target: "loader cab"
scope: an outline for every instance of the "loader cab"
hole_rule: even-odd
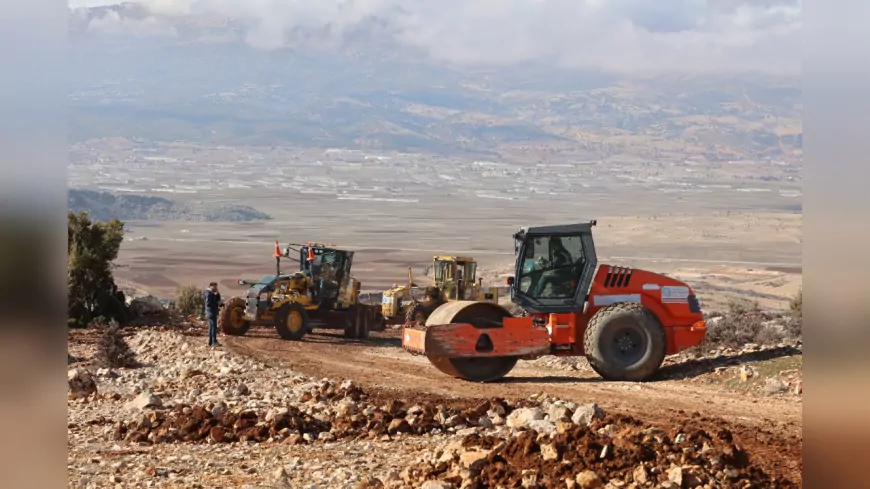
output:
[[[334,302],[341,293],[342,288],[346,286],[349,279],[353,256],[353,252],[313,244],[301,246],[299,251],[300,255],[300,271],[311,277],[312,289],[315,299],[321,302]],[[309,250],[311,250],[314,259],[309,261]]]
[[[514,235],[516,256],[515,276],[510,281],[512,299],[519,305],[531,313],[567,313],[582,310],[592,281],[597,262],[591,228],[596,222],[592,222],[568,225],[523,228]]]

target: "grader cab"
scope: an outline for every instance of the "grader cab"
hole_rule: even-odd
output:
[[[383,319],[377,307],[360,303],[360,282],[351,275],[353,252],[344,250],[323,243],[305,243],[295,249],[290,244],[282,254],[276,241],[274,257],[276,261],[276,274],[265,276],[254,283],[243,280],[238,281],[239,285],[250,285],[245,297],[234,297],[228,301],[219,318],[219,327],[224,334],[237,336],[244,335],[252,325],[273,325],[283,339],[298,340],[316,328],[343,330],[346,338],[367,338],[369,331],[383,329]],[[299,262],[299,269],[292,274],[281,274],[281,258],[287,258]],[[291,252],[298,252],[298,261],[291,257]]]

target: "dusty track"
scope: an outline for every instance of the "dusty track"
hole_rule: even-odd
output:
[[[531,368],[527,362],[521,362],[503,382],[488,384],[473,383],[447,377],[431,366],[425,357],[413,355],[401,349],[401,339],[398,331],[376,333],[367,341],[344,340],[339,334],[319,331],[298,342],[279,340],[271,328],[254,328],[244,337],[226,337],[223,342],[234,351],[266,361],[278,361],[301,373],[332,378],[350,378],[371,392],[401,399],[441,399],[451,403],[464,404],[477,399],[496,397],[519,399],[542,393],[577,402],[596,402],[608,412],[629,415],[653,424],[699,427],[713,433],[726,427],[734,433],[736,442],[743,445],[771,472],[795,481],[800,481],[802,449],[802,404],[793,400],[774,398],[759,398],[682,380],[661,380],[639,384],[605,382],[595,376],[580,372],[564,372],[541,368]],[[674,365],[666,368],[666,377],[690,377],[696,367]]]

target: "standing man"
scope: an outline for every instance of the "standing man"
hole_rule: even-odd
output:
[[[217,340],[217,320],[219,309],[223,306],[218,288],[218,284],[215,282],[211,282],[205,292],[205,303],[206,315],[209,326],[209,346],[222,346]]]

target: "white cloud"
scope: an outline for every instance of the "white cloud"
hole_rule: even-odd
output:
[[[157,17],[206,13],[252,20],[253,26],[247,34],[248,42],[257,48],[272,49],[287,45],[287,31],[296,28],[319,29],[329,24],[331,34],[338,36],[373,17],[387,24],[390,35],[403,44],[422,49],[434,58],[457,63],[479,64],[504,64],[540,60],[567,67],[592,67],[615,71],[707,71],[756,70],[793,73],[800,70],[800,32],[802,25],[802,1],[796,0],[392,0],[145,0],[150,12]],[[74,3],[97,3],[101,0],[70,0]]]
[[[177,30],[170,22],[163,18],[151,16],[140,19],[128,18],[123,17],[116,12],[111,11],[102,16],[91,19],[88,23],[88,30],[95,31],[107,34],[124,34],[142,37],[157,36],[168,36],[172,37],[177,35]]]

